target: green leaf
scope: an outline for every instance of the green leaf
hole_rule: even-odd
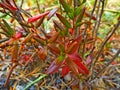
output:
[[[63,61],[65,58],[65,54],[61,54],[58,58],[59,62]]]
[[[1,15],[0,18],[3,18],[7,16],[7,14],[3,14],[5,15]]]
[[[14,31],[7,22],[7,20],[6,22],[3,18],[2,22],[3,21],[5,26],[6,26],[8,30],[7,31],[11,34],[9,35],[14,35],[15,32]]]
[[[76,23],[78,23],[82,21],[85,11],[85,7],[84,7],[79,15]]]
[[[78,7],[77,7],[74,12],[74,15],[75,17],[79,15],[82,9],[82,5]]]
[[[74,13],[68,13],[69,18],[73,20],[74,18]]]
[[[71,28],[71,24],[61,15],[56,13],[56,14],[59,19],[67,28]]]
[[[74,19],[74,8],[69,5],[69,4],[64,1],[66,0],[59,0],[63,7],[65,11],[69,17],[70,19]]]
[[[67,4],[69,3],[67,3],[63,0],[59,0],[63,7],[66,12],[67,13],[71,12],[70,6]]]

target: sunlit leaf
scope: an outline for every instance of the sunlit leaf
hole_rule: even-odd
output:
[[[38,15],[28,18],[28,22],[31,22],[29,23],[34,22],[43,17],[49,14],[49,11],[46,12],[41,14],[38,14]]]

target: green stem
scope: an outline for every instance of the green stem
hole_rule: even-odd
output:
[[[48,75],[44,74],[32,82],[27,85],[24,89],[25,90],[26,90],[30,87],[36,83],[40,80],[47,76]]]

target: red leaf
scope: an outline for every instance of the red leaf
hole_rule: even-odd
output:
[[[48,15],[49,13],[49,11],[46,12],[41,14],[28,18],[28,22],[34,22],[39,19],[43,17],[44,16]]]
[[[22,37],[22,32],[17,32],[15,35],[15,39],[18,39]]]
[[[48,19],[49,21],[51,17],[56,13],[57,9],[58,8],[54,8],[53,11],[52,9],[48,15]]]
[[[76,59],[75,61],[74,59],[75,64],[79,67],[78,68],[79,73],[85,74],[89,74],[89,72],[87,68],[83,63],[84,62],[80,62],[80,61]]]
[[[65,59],[66,64],[74,74],[78,75],[79,73],[77,64],[75,64],[75,62],[68,57]]]
[[[82,58],[78,55],[80,54],[74,53],[67,56],[69,57],[69,58],[73,60],[75,60],[81,62],[82,62]]]
[[[59,55],[60,54],[60,50],[59,47],[58,47],[54,44],[48,44],[48,47],[51,52],[56,55]]]
[[[13,11],[17,10],[17,8],[9,4],[5,4],[0,2],[0,7],[8,9],[11,11]]]
[[[84,74],[89,74],[89,72],[86,66],[83,64],[82,59],[79,55],[80,54],[74,53],[70,55],[67,56],[72,60],[73,60],[73,61],[78,67],[78,72]]]
[[[68,43],[66,53],[70,54],[75,53],[78,51],[79,46],[82,39],[81,36],[78,36],[77,38],[72,41],[71,41]]]
[[[33,62],[33,59],[30,55],[24,54],[21,56],[21,60],[24,60],[26,62],[31,61],[29,62]]]
[[[63,63],[64,62],[61,62],[57,64],[56,65],[56,61],[57,60],[53,61],[49,67],[46,72],[46,74],[51,74],[57,72],[59,68],[60,68]]]
[[[67,66],[63,66],[62,69],[62,76],[63,76],[67,75],[70,70]]]

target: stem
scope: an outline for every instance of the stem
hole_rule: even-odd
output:
[[[48,75],[44,74],[32,82],[27,85],[24,89],[25,90],[26,90],[30,87],[36,83],[40,80],[47,76]]]

